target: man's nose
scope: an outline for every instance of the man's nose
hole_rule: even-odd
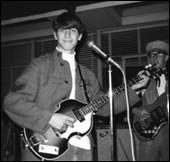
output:
[[[65,37],[68,38],[69,38],[71,33],[70,30],[65,30]]]

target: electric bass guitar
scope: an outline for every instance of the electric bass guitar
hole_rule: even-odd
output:
[[[138,110],[139,108],[140,113],[134,113],[133,116],[133,130],[134,130],[136,135],[140,141],[148,141],[154,139],[164,125],[168,123],[167,105],[167,97],[166,93],[163,93],[153,104],[147,105],[137,108]],[[145,111],[145,113],[142,113],[142,111]]]
[[[52,127],[49,127],[49,128],[45,134],[40,134],[29,129],[25,128],[23,130],[23,134],[24,140],[32,152],[40,158],[44,160],[54,160],[64,155],[69,149],[69,139],[74,136],[77,135],[81,137],[88,134],[91,130],[93,126],[92,119],[93,113],[94,113],[100,108],[109,102],[109,98],[106,94],[95,99],[88,104],[83,103],[75,100],[65,100],[59,103],[57,113],[62,113],[66,115],[70,116],[75,119],[74,127],[73,128],[69,127],[67,129],[64,133]],[[154,66],[149,66],[144,69],[143,73],[148,76],[156,79],[156,78],[162,74],[161,70]],[[113,89],[113,96],[117,96],[121,94],[124,90],[124,85],[122,85],[117,88]],[[140,81],[142,79],[138,76],[136,76],[136,77],[129,81],[128,83],[128,87],[130,87]]]

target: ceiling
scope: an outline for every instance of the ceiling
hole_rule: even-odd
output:
[[[46,29],[51,30],[51,25],[50,20],[57,16],[61,13],[67,10],[75,11],[81,19],[85,25],[87,31],[91,31],[95,30],[109,28],[118,27],[135,23],[144,23],[149,22],[153,23],[155,21],[160,21],[169,20],[169,1],[1,1],[1,32],[3,36],[4,34],[4,39],[7,39],[7,35],[12,34],[16,34],[20,32],[26,32],[31,30],[36,32],[33,34],[37,34],[38,29]],[[45,31],[43,31],[45,36]],[[29,29],[26,28],[29,27]]]
[[[62,9],[73,10],[76,8],[74,7],[91,4],[99,2],[99,1],[5,1],[1,1],[1,21],[4,20],[6,20],[14,18],[23,17],[33,15],[40,14],[52,11],[60,10]],[[104,2],[102,1],[100,1],[100,2]]]

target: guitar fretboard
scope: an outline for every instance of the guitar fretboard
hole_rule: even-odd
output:
[[[87,115],[89,113],[93,111],[97,111],[98,109],[99,108],[103,106],[107,103],[108,103],[109,99],[108,96],[104,95],[102,96],[101,96],[96,99],[95,99],[92,101],[87,105],[81,108],[80,107],[80,111],[81,111],[83,115]]]
[[[113,96],[117,96],[121,94],[125,89],[125,87],[126,86],[122,85],[114,89],[113,90]],[[131,87],[132,86],[141,80],[142,79],[138,76],[136,76],[136,77],[128,81],[127,86],[127,87]]]

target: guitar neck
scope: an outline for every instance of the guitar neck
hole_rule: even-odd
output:
[[[124,84],[114,89],[113,90],[113,96],[117,96],[121,94],[125,89],[125,88]],[[128,81],[127,86],[128,88],[132,86],[141,80],[142,79],[138,76],[136,76],[136,77]]]
[[[96,99],[95,99],[92,101],[87,105],[79,109],[79,113],[80,112],[82,116],[84,116],[93,111],[97,111],[99,108],[103,106],[109,102],[109,98],[108,95],[105,95],[101,96]],[[117,96],[121,94],[124,90],[125,89],[124,85],[122,85],[114,89],[113,90],[113,96]],[[140,81],[142,79],[138,76],[136,76],[136,77],[129,81],[128,82],[127,86],[130,87]]]
[[[148,68],[147,66],[142,73],[143,74],[147,76],[156,80],[163,74],[166,72],[164,71],[163,70],[159,68],[154,65],[155,66],[149,66],[148,64]],[[128,88],[132,86],[141,80],[143,79],[138,75],[132,79],[128,81],[127,86]],[[122,85],[114,89],[113,90],[113,96],[117,96],[121,94],[125,89],[124,85]]]

